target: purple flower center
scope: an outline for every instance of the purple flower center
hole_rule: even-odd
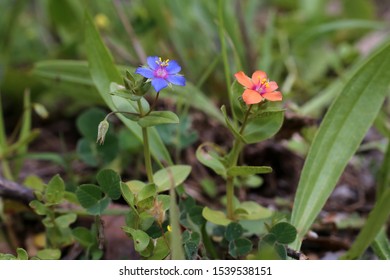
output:
[[[166,66],[161,66],[157,68],[154,72],[154,76],[157,78],[161,78],[165,79],[168,75],[168,73],[166,69],[165,70]]]
[[[270,87],[269,86],[269,84],[266,79],[263,79],[261,82],[253,86],[252,90],[254,90],[261,94],[261,95],[265,93],[266,92],[266,88]]]

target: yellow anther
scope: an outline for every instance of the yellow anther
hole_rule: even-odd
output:
[[[155,62],[158,64],[158,65],[166,67],[166,65],[167,67],[169,63],[169,59],[165,60],[162,60],[160,56],[158,61]]]
[[[169,225],[168,224],[167,229],[170,233],[172,231],[172,227]]]

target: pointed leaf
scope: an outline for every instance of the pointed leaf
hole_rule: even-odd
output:
[[[196,152],[196,156],[199,161],[204,165],[210,168],[217,174],[223,177],[226,177],[226,168],[225,166],[220,159],[220,155],[216,152],[218,151],[221,152],[221,147],[220,149],[217,145],[210,143],[204,143],[197,148]]]
[[[298,230],[298,238],[292,247],[299,250],[301,240],[307,232],[333,190],[349,160],[358,148],[367,131],[372,124],[382,105],[389,88],[390,78],[390,44],[388,44],[365,61],[345,86],[342,92],[334,102],[326,114],[324,119],[311,146],[302,172],[295,199],[291,222]]]
[[[59,216],[55,220],[55,222],[58,227],[63,228],[68,228],[70,225],[71,224],[75,222],[77,218],[77,215],[74,213],[70,213]]]
[[[258,174],[265,174],[270,173],[272,172],[272,168],[268,166],[233,166],[235,167],[230,167],[227,171],[227,175],[230,176],[248,176]]]
[[[50,204],[58,204],[62,199],[64,195],[65,191],[65,186],[64,182],[59,175],[56,175],[50,180],[46,189],[45,196],[46,202]]]
[[[153,111],[148,115],[139,119],[138,124],[142,127],[149,127],[164,124],[178,124],[179,120],[178,116],[174,113],[170,111]]]

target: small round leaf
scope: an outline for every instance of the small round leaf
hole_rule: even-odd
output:
[[[295,240],[297,235],[297,231],[295,227],[290,224],[286,222],[282,222],[275,225],[271,228],[270,233],[274,234],[276,237],[277,242],[284,244],[288,244],[294,241]]]

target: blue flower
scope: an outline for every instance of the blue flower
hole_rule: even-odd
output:
[[[185,86],[186,80],[182,75],[178,74],[181,69],[180,65],[174,60],[163,60],[159,57],[155,56],[151,56],[147,58],[147,62],[148,66],[138,67],[135,72],[150,80],[153,87],[158,92],[172,84],[181,86]]]

